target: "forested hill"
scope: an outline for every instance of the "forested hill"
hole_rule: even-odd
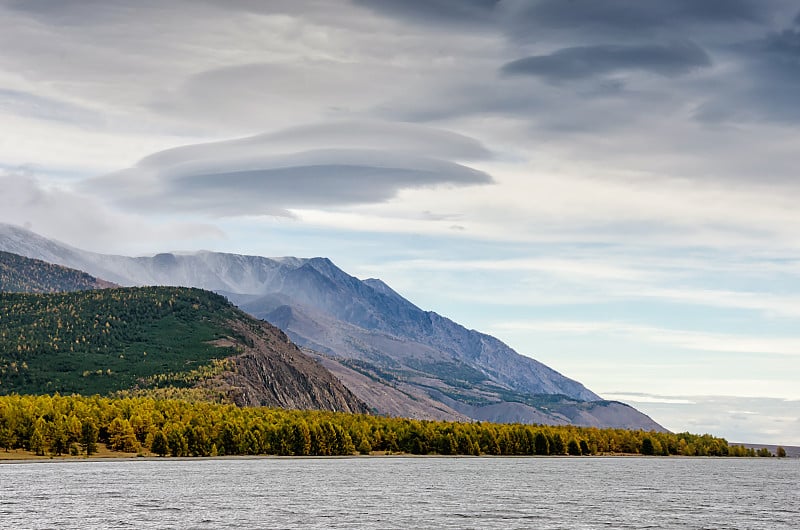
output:
[[[367,408],[326,370],[305,355],[277,328],[244,314],[219,295],[195,288],[145,287],[47,294],[0,293],[0,394],[21,393],[35,394],[52,393],[108,394],[120,390],[151,390],[169,388],[194,388],[204,395],[239,404],[362,412]]]
[[[0,291],[12,292],[42,293],[87,290],[115,287],[117,285],[96,278],[84,272],[7,252],[0,251]]]

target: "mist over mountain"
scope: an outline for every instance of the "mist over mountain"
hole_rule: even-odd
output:
[[[662,430],[652,419],[622,403],[603,400],[584,386],[529,357],[519,354],[496,338],[462,326],[434,312],[421,310],[378,279],[360,280],[344,272],[326,258],[271,258],[201,251],[193,254],[162,253],[151,257],[127,257],[90,253],[50,240],[18,227],[0,224],[0,249],[78,269],[122,285],[167,285],[197,287],[218,292],[255,317],[265,319],[283,330],[290,338],[336,375],[353,393],[379,413],[425,418],[584,425]]]
[[[0,251],[0,291],[5,292],[45,293],[54,292],[88,290],[116,287],[116,285],[94,277],[84,272],[7,252]]]

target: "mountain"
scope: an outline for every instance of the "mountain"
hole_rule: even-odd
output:
[[[519,354],[496,338],[466,328],[434,312],[421,310],[378,279],[360,280],[345,273],[326,258],[270,258],[210,252],[187,254],[166,254],[134,258],[91,253],[63,245],[17,227],[0,224],[0,249],[77,268],[124,285],[180,285],[200,287],[222,293],[246,312],[273,323],[335,375],[361,399],[378,412],[422,418],[563,424],[663,430],[658,424],[631,407],[618,402],[605,401],[579,383],[526,356]]]
[[[19,393],[105,394],[117,391],[191,388],[203,395],[216,397],[241,405],[258,405],[291,408],[365,412],[369,409],[319,363],[304,354],[277,328],[243,313],[220,295],[194,288],[166,287],[140,287],[48,294],[0,293],[0,394]]]
[[[116,287],[116,285],[106,281],[98,279],[84,272],[7,252],[0,251],[0,291],[13,292],[41,293],[99,289]]]

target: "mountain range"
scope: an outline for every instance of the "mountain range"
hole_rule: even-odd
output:
[[[379,279],[360,280],[342,271],[327,258],[272,258],[202,251],[188,254],[164,253],[149,257],[130,257],[99,254],[80,250],[11,225],[0,225],[0,250],[84,271],[94,276],[124,286],[161,285],[196,287],[221,293],[247,313],[274,324],[377,413],[421,418],[577,425],[662,430],[656,422],[626,404],[603,400],[584,386],[529,357],[519,354],[496,338],[462,326],[434,312],[418,308]]]

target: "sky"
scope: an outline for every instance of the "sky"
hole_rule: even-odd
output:
[[[794,1],[772,0],[324,0],[226,0],[122,1],[0,0],[0,222],[13,223],[86,250],[133,255],[202,249],[270,256],[327,256],[353,276],[381,278],[415,304],[496,337],[609,398],[630,403],[673,431],[709,432],[732,441],[800,445],[800,108],[800,6]]]

